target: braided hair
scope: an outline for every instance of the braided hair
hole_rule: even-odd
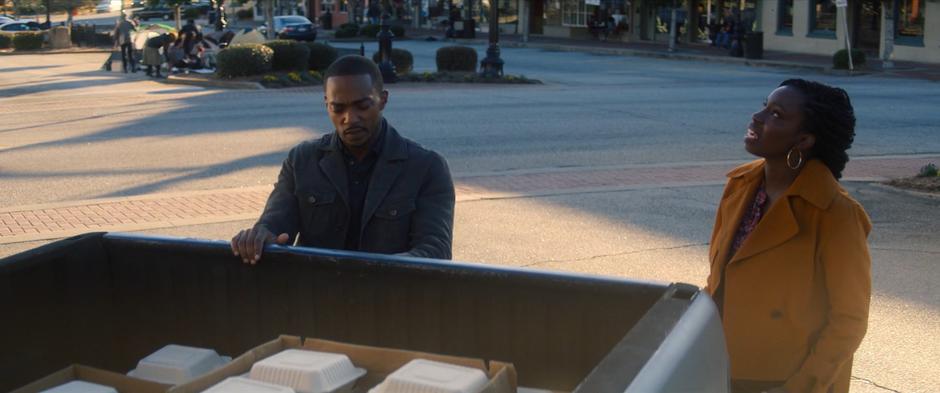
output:
[[[794,88],[802,93],[805,99],[802,109],[804,117],[802,126],[805,131],[815,136],[816,142],[809,153],[810,157],[820,159],[829,169],[837,180],[839,179],[849,159],[847,152],[854,140],[856,119],[850,99],[846,91],[840,88],[833,87],[817,82],[800,79],[788,79],[781,83],[780,87],[786,86]]]

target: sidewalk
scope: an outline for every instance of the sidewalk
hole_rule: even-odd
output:
[[[0,244],[4,244],[60,238],[93,231],[130,231],[256,219],[262,210],[272,186],[255,187],[141,195],[132,197],[100,199],[4,208],[0,209]],[[728,170],[741,163],[736,160],[704,163],[680,163],[584,168],[556,168],[455,175],[457,202],[514,198],[535,196],[616,191],[621,190],[723,184]],[[844,176],[847,181],[879,181],[912,175],[923,165],[940,160],[940,155],[856,157],[848,165]]]
[[[501,34],[500,45],[504,47],[533,48],[562,51],[573,51],[593,53],[664,58],[682,60],[705,61],[758,66],[803,69],[818,72],[842,75],[851,75],[848,70],[833,70],[831,56],[815,55],[769,50],[764,50],[762,59],[749,59],[729,56],[728,50],[699,43],[680,43],[674,52],[668,51],[668,44],[664,42],[629,42],[571,39],[530,35],[528,41],[524,42],[522,36],[517,34]],[[858,70],[853,74],[876,74],[894,77],[940,81],[940,64],[895,61],[892,69],[883,69],[881,60],[869,58],[864,68]],[[487,44],[487,33],[478,33],[476,39],[445,39],[441,29],[421,29],[407,28],[406,35],[411,39],[423,39],[430,37],[440,40],[458,43]]]

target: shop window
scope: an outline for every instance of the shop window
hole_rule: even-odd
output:
[[[780,35],[792,35],[793,19],[793,0],[779,0],[778,5],[778,23],[776,32]]]
[[[544,24],[551,26],[551,25],[558,26],[562,25],[562,14],[561,10],[562,10],[561,0],[548,0],[544,2],[543,16]]]
[[[588,11],[584,0],[562,0],[562,25],[566,26],[583,27],[587,26]]]
[[[924,24],[924,0],[897,0],[896,7],[896,21],[897,29],[895,33],[895,42],[902,45],[906,45],[923,46]]]
[[[837,9],[834,0],[810,0],[811,7],[809,16],[810,18],[810,30],[809,35],[813,37],[828,38],[836,38],[836,17]]]

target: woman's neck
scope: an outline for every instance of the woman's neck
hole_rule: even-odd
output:
[[[796,170],[790,168],[787,164],[785,160],[777,160],[765,159],[764,176],[765,190],[771,201],[775,201],[782,196],[798,176],[803,166]]]

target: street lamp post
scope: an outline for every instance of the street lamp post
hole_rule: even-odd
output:
[[[499,18],[498,5],[498,0],[490,0],[489,41],[489,46],[486,53],[486,57],[481,62],[481,75],[488,78],[498,78],[503,76],[503,67],[504,63],[500,56],[498,16]]]
[[[379,68],[381,72],[384,83],[395,83],[397,80],[396,70],[394,64],[390,61],[392,46],[392,39],[394,38],[394,34],[390,31],[390,27],[388,23],[389,15],[387,11],[384,11],[381,17],[381,30],[378,36],[380,61]]]

